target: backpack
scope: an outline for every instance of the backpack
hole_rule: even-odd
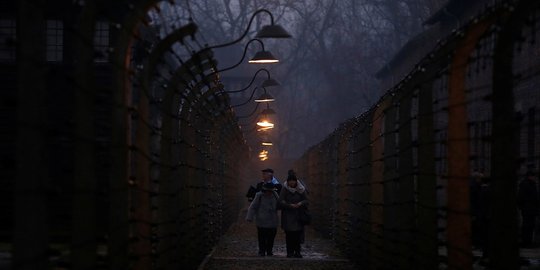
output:
[[[254,199],[255,195],[258,191],[253,185],[250,185],[250,186],[246,194],[246,196],[250,202]]]
[[[254,199],[255,195],[257,192],[262,190],[262,188],[263,182],[259,182],[256,186],[250,185],[250,186],[246,194],[246,198],[247,197],[249,202],[250,202]],[[279,184],[274,184],[277,190],[278,195],[281,190],[282,186],[282,185],[278,183]],[[279,198],[279,195],[278,196]]]

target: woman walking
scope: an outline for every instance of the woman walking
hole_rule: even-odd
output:
[[[259,253],[258,251],[259,256],[273,256],[273,250],[274,240],[276,235],[278,223],[277,204],[278,206],[278,194],[276,193],[274,184],[270,182],[262,185],[262,191],[256,193],[256,194],[248,209],[246,219],[249,223],[255,219],[257,228],[258,235]]]
[[[299,211],[308,206],[308,203],[304,186],[299,182],[294,171],[293,170],[289,170],[287,179],[281,191],[279,199],[282,211],[281,212],[281,226],[286,235],[286,249],[288,258],[294,257],[297,258],[302,258],[301,251],[301,238],[304,228],[304,224],[301,223],[299,219]]]

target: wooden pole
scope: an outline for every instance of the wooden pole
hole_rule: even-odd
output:
[[[484,20],[478,23],[470,25],[463,39],[458,44],[452,59],[449,73],[448,106],[448,140],[447,144],[448,154],[448,186],[447,191],[448,197],[447,235],[448,263],[450,269],[472,269],[471,228],[469,186],[469,142],[468,119],[466,103],[465,82],[468,59],[481,37],[492,24],[492,20]]]

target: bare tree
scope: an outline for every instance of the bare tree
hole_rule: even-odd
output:
[[[440,4],[433,1],[418,0],[396,1],[364,0],[312,0],[310,1],[297,1],[288,6],[288,10],[294,13],[295,44],[287,54],[286,66],[280,70],[280,78],[296,88],[289,90],[288,98],[279,100],[280,125],[289,127],[280,131],[293,134],[281,134],[279,144],[283,144],[280,154],[296,156],[304,151],[308,146],[317,142],[340,123],[367,110],[379,97],[385,89],[380,89],[373,74],[392,58],[397,51],[409,38],[423,30],[422,23]],[[300,81],[294,84],[290,81]]]
[[[186,20],[191,16],[200,28],[204,41],[209,44],[218,44],[234,40],[243,34],[253,13],[259,9],[264,8],[272,12],[276,22],[286,27],[295,37],[291,40],[265,40],[265,46],[283,61],[277,66],[267,67],[282,84],[281,89],[272,92],[277,101],[272,105],[278,113],[277,128],[268,135],[274,141],[277,151],[281,157],[296,157],[311,145],[319,141],[346,119],[360,114],[371,107],[383,92],[374,76],[375,72],[388,62],[404,43],[422,30],[422,22],[437,9],[441,7],[442,0],[408,0],[394,1],[372,0],[216,0],[178,1],[173,9],[179,19]],[[240,49],[263,24],[269,23],[269,17],[260,15],[256,17],[247,37],[239,45]],[[246,74],[245,85],[253,74]],[[260,48],[247,48],[251,52]]]

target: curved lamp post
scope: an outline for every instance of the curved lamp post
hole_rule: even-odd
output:
[[[267,93],[265,88],[263,86],[264,93],[256,99],[254,101],[258,103],[264,103],[271,102],[275,101],[274,97],[273,97],[268,93]]]
[[[266,90],[264,87],[264,94],[256,100],[258,100],[257,103],[264,102],[271,102],[275,100],[275,99],[268,94],[267,95]],[[252,92],[250,96],[246,101],[239,104],[233,105],[232,104],[231,108],[234,108],[242,106],[246,104],[253,99],[254,94],[256,89],[258,89],[258,87],[255,87]],[[265,93],[267,98],[265,100]]]
[[[275,114],[275,111],[269,107],[267,103],[267,108],[262,111],[258,114],[259,116],[256,121],[257,131],[266,131],[272,129],[275,125],[270,120],[268,116]],[[257,105],[253,111],[249,114],[245,116],[240,116],[236,118],[238,119],[243,118],[247,118],[253,116],[256,111],[257,111],[259,103],[257,103]],[[252,123],[240,124],[242,126],[249,126],[254,122],[250,122]]]
[[[269,118],[269,115],[274,115],[275,113],[275,111],[270,108],[268,102],[267,104],[267,108],[260,113],[260,117],[256,125],[262,128],[272,128],[274,127],[274,123],[271,122]]]
[[[262,68],[258,70],[257,71],[252,78],[249,84],[245,87],[241,89],[237,90],[227,91],[223,91],[223,93],[231,94],[232,93],[237,93],[245,91],[252,85],[255,80],[257,75],[262,71],[263,71],[267,73],[267,78],[261,85],[261,87],[266,88],[264,87],[278,86],[280,85],[276,80],[272,79],[268,70],[264,68]]]
[[[229,67],[218,70],[215,72],[222,72],[230,70],[235,68],[241,64],[244,59],[246,55],[248,46],[253,42],[256,41],[260,43],[262,50],[256,53],[254,57],[250,60],[249,59],[248,63],[255,64],[270,64],[277,63],[280,61],[270,53],[271,52],[265,51],[264,44],[261,40],[257,39],[252,39],[245,45],[242,57],[239,62]],[[209,49],[211,48],[206,48]]]
[[[235,40],[222,44],[212,46],[207,48],[209,49],[220,48],[232,45],[239,42],[246,36],[249,31],[251,25],[256,15],[263,12],[267,13],[271,19],[271,24],[263,26],[261,30],[257,33],[256,38],[291,38],[292,36],[282,27],[280,25],[274,24],[274,18],[271,12],[265,9],[258,9],[251,17],[247,27],[243,34]]]
[[[257,104],[252,112],[251,111],[248,115],[242,116],[238,116],[235,118],[240,119],[247,118],[252,116],[253,115],[254,115],[258,108],[260,103],[257,103]]]
[[[273,146],[273,144],[271,140],[269,138],[269,134],[264,133],[266,134],[261,134],[260,138],[260,142],[261,146]]]

